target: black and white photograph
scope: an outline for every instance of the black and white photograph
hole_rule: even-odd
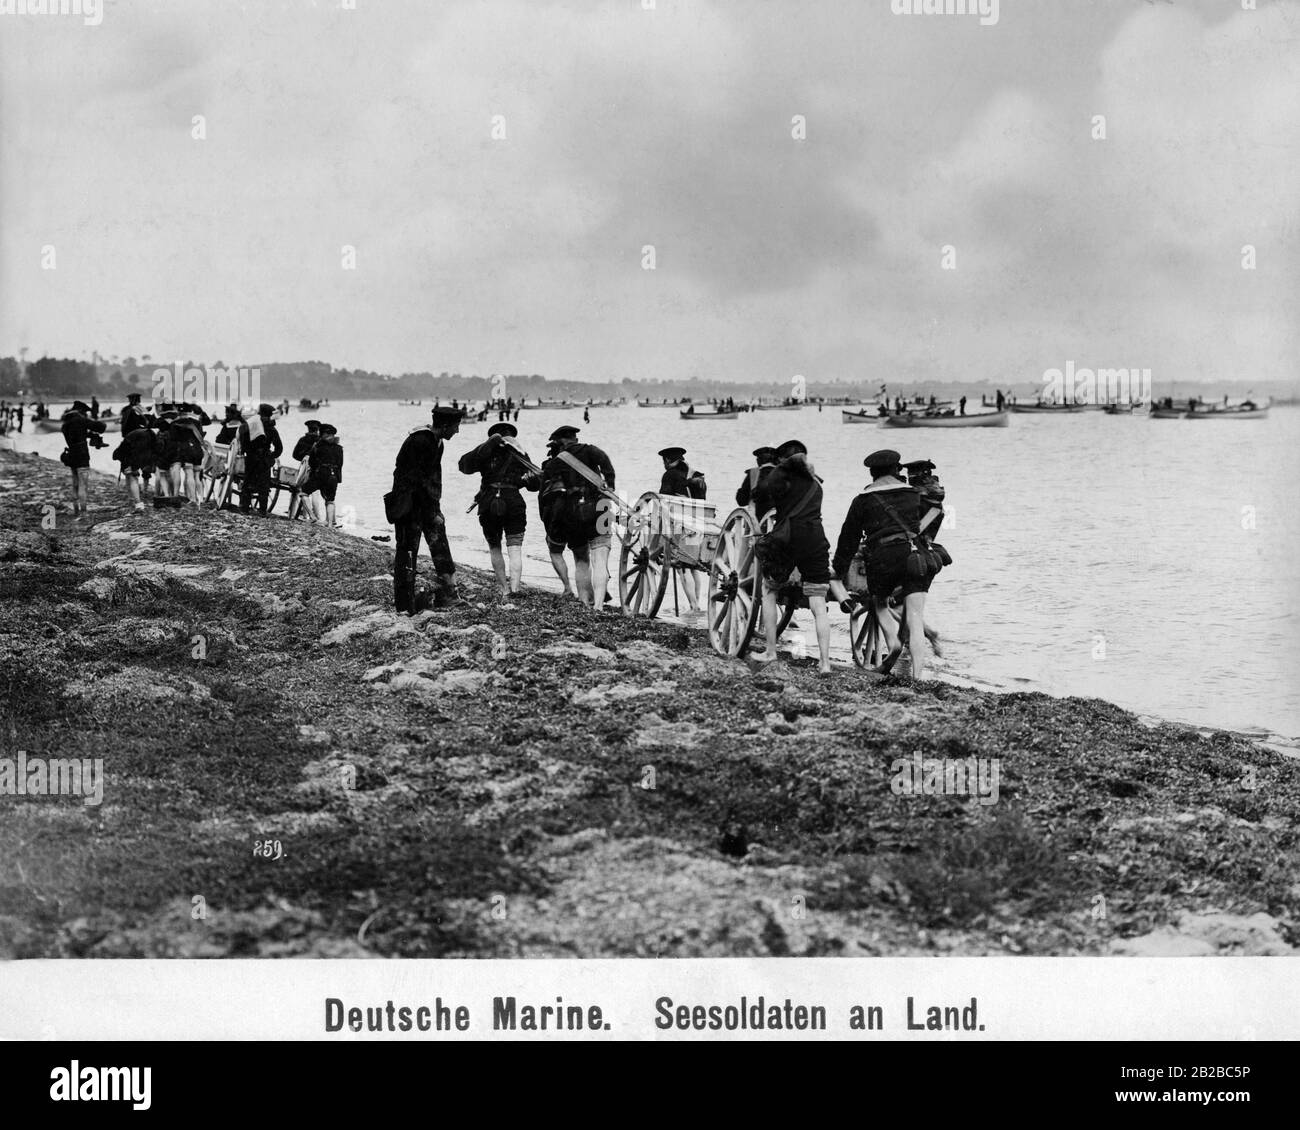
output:
[[[272,986],[315,1039],[422,1031],[397,977],[474,977],[473,1033],[507,1038],[544,1029],[652,1039],[819,1035],[1029,1039],[1100,1001],[1108,1038],[1278,1038],[1296,1019],[1249,1010],[1230,986],[1248,975],[1254,1003],[1300,1007],[1300,1],[1265,0],[0,0],[0,955],[8,988],[64,976],[139,981],[139,1006],[183,1038],[245,1038],[214,1020],[169,1018],[147,975]],[[1180,981],[1225,982],[1192,1032],[1175,1019],[1117,1020],[1142,961]],[[798,977],[837,978],[838,959],[877,961],[876,998],[798,991]],[[75,1037],[33,988],[27,1011],[0,1020],[3,1038]],[[899,970],[940,978],[960,968],[1007,986],[931,999]],[[137,1033],[122,1010],[84,1009],[99,1038]],[[1042,976],[1044,1011],[1013,1017],[1017,981]],[[691,989],[619,989],[710,969]],[[333,978],[329,994],[294,990],[297,978]]]

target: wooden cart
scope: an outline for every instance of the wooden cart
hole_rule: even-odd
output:
[[[622,528],[618,575],[620,599],[625,615],[653,617],[658,614],[671,578],[681,569],[708,575],[708,594],[704,607],[710,644],[720,656],[742,657],[756,634],[761,635],[761,575],[754,547],[761,532],[760,523],[748,509],[734,509],[719,526],[716,504],[700,500],[646,492],[629,511]],[[777,635],[784,631],[802,599],[797,581],[784,587],[778,597],[779,617]]]

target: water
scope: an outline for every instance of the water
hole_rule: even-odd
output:
[[[525,410],[518,421],[521,442],[539,462],[549,433],[563,422],[583,426],[583,437],[609,451],[618,472],[618,486],[633,498],[660,482],[660,447],[683,444],[690,464],[708,475],[709,495],[725,516],[755,447],[797,437],[805,442],[826,489],[824,516],[832,545],[851,498],[868,479],[861,458],[876,447],[897,447],[906,459],[931,458],[947,490],[949,512],[941,538],[955,560],[933,585],[926,617],[943,632],[947,656],[935,669],[987,686],[1101,697],[1145,714],[1293,740],[1300,734],[1300,514],[1291,491],[1300,479],[1300,408],[1274,408],[1267,419],[1250,421],[1149,420],[1145,415],[1014,416],[1008,429],[899,430],[841,423],[839,408],[743,414],[735,421],[679,421],[675,409],[593,408],[590,425],[582,425],[581,410]],[[312,414],[338,426],[347,457],[339,513],[352,506],[363,533],[385,531],[381,494],[390,488],[393,457],[406,432],[428,420],[428,409],[388,402],[341,402]],[[458,473],[455,458],[486,436],[487,424],[469,424],[450,442],[443,472],[449,536],[458,561],[487,563],[475,515],[466,515],[479,478]],[[533,495],[529,497],[526,581],[553,584]],[[18,447],[58,458],[61,436],[17,436]],[[280,421],[288,448],[301,433],[301,414]],[[92,453],[95,467],[114,473],[111,435],[109,449]],[[832,612],[842,650],[846,617]]]

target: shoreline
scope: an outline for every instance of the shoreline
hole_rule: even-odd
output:
[[[1300,941],[1300,769],[1292,756],[1205,726],[1146,721],[1107,702],[907,680],[872,681],[853,671],[818,681],[813,660],[759,673],[713,655],[698,628],[591,613],[536,586],[511,605],[498,604],[490,572],[457,566],[468,609],[398,618],[391,610],[391,546],[352,532],[204,510],[128,512],[123,491],[107,476],[91,476],[92,523],[71,525],[63,466],[0,446],[0,671],[6,743],[29,753],[104,758],[104,802],[9,796],[0,844],[20,870],[0,903],[0,956],[675,956],[988,953],[1290,953]],[[898,795],[892,766],[919,753],[925,758],[1000,764],[1000,797],[990,806],[969,795]],[[254,842],[280,841],[282,858],[253,856]],[[213,912],[205,922],[189,914],[196,896]]]

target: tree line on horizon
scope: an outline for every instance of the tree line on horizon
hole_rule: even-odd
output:
[[[754,399],[780,400],[791,394],[791,382],[732,382],[694,378],[674,380],[624,378],[605,381],[557,380],[538,374],[465,375],[460,372],[385,374],[363,370],[336,369],[326,361],[312,361],[242,366],[261,370],[261,399],[271,402],[302,399],[485,400],[500,394],[516,399],[667,399],[731,397],[739,401]],[[66,400],[96,396],[102,399],[125,398],[132,391],[150,399],[157,368],[172,369],[173,363],[145,356],[91,360],[43,357],[26,365],[15,357],[0,357],[0,398],[26,397],[39,400]],[[851,397],[871,402],[884,384],[889,395],[977,398],[1000,387],[1022,396],[1033,395],[1034,383],[963,382],[948,380],[889,382],[874,378],[855,381],[807,381],[807,399]],[[1268,381],[1219,383],[1236,387],[1249,383],[1256,394],[1280,401],[1300,397],[1300,382]],[[187,360],[183,367],[226,368],[220,360],[209,366]],[[1179,386],[1198,387],[1195,381],[1182,381]],[[1173,390],[1161,389],[1159,395],[1177,394]]]

